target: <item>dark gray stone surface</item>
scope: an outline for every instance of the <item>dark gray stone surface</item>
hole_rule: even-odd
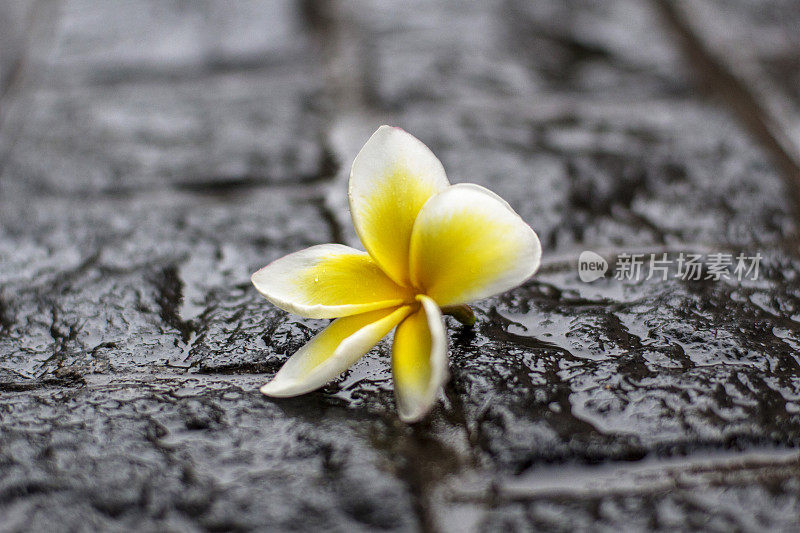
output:
[[[800,287],[793,177],[726,102],[698,90],[696,73],[661,4],[623,0],[611,2],[355,2],[123,2],[107,4],[69,0],[57,4],[14,2],[0,9],[0,35],[13,51],[0,60],[0,273],[0,531],[177,530],[489,531],[502,530],[797,530],[800,522]],[[452,379],[430,419],[410,427],[399,422],[394,409],[386,341],[338,381],[301,398],[274,400],[257,390],[325,321],[294,317],[272,307],[252,290],[248,274],[272,259],[312,244],[352,239],[342,189],[355,149],[384,121],[415,133],[440,156],[453,182],[480,182],[504,196],[541,235],[546,262],[538,277],[510,293],[475,304],[479,325],[470,330],[449,322]],[[759,280],[579,281],[573,263],[585,248],[614,258],[625,251],[763,254]],[[725,60],[714,9],[759,44],[750,61],[785,85],[772,94],[796,107],[790,70],[768,53],[797,37],[778,6],[763,12],[750,4],[699,2],[705,16],[682,27]],[[31,32],[18,30],[28,16]]]
[[[0,253],[4,259],[2,296],[4,324],[2,369],[27,378],[45,377],[66,366],[101,372],[167,364],[185,366],[194,339],[216,343],[216,356],[229,357],[234,350],[233,339],[221,340],[214,316],[225,308],[236,307],[238,329],[249,319],[255,329],[241,335],[253,342],[262,334],[265,312],[279,322],[286,317],[269,309],[250,291],[249,274],[266,262],[303,247],[332,238],[309,193],[250,189],[220,199],[219,195],[164,192],[114,199],[100,197],[85,201],[42,197],[23,203],[2,202],[3,235],[0,239]],[[214,355],[204,351],[203,365],[213,365]],[[263,362],[263,350],[249,355]],[[242,315],[249,301],[251,317]]]
[[[292,409],[288,413],[277,404],[252,395],[250,390],[258,385],[259,379],[207,379],[175,375],[168,377],[152,376],[140,381],[106,379],[81,388],[47,387],[37,391],[5,392],[3,402],[3,476],[0,486],[3,502],[3,529],[58,530],[221,530],[314,528],[327,530],[412,529],[415,520],[410,496],[398,479],[381,468],[382,455],[361,432],[359,419],[340,408],[316,414],[313,409]]]

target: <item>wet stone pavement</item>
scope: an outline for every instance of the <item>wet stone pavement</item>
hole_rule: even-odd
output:
[[[12,0],[0,4],[0,531],[248,531],[252,530],[407,531],[627,530],[800,531],[800,82],[800,10],[793,1],[495,1],[386,3],[376,0],[201,2],[166,1]],[[349,164],[366,137],[381,123],[398,124],[423,139],[442,160],[453,182],[477,182],[502,194],[539,234],[545,250],[543,270],[523,287],[475,305],[479,324],[471,330],[449,321],[451,382],[429,420],[409,427],[395,414],[385,341],[338,381],[303,397],[274,401],[256,390],[327,321],[302,319],[275,309],[251,288],[249,274],[272,259],[312,244],[353,241],[344,193]],[[585,248],[612,259],[627,251],[762,254],[759,280],[579,280],[574,262]]]

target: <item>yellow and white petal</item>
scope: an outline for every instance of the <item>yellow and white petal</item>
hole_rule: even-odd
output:
[[[394,338],[392,358],[392,367],[395,396],[399,415],[404,422],[415,422],[424,417],[430,410],[436,400],[439,390],[446,381],[448,376],[447,340],[442,316],[438,306],[431,298],[420,294],[417,298],[422,305],[417,311],[406,318],[397,328]]]
[[[304,316],[314,318],[336,318],[396,306],[413,298],[407,289],[399,286],[387,277],[367,253],[340,244],[325,244],[311,247],[276,260],[252,275],[251,280],[258,291],[279,308]]]
[[[432,297],[440,307],[457,305],[503,292],[520,284],[535,273],[540,264],[541,246],[536,234],[503,199],[485,188],[471,184],[458,184],[450,187],[432,198],[422,209],[415,224],[410,244],[411,280],[418,290]]]
[[[354,160],[349,181],[349,201],[354,227],[364,247],[388,275],[396,282],[402,285],[408,285],[408,255],[411,232],[418,213],[427,200],[449,185],[443,166],[433,153],[418,139],[401,129],[382,125],[369,139]]]
[[[274,397],[291,397],[315,390],[335,378],[351,366],[385,336],[413,310],[411,306],[403,306],[398,308],[386,309],[340,318],[334,321],[289,358],[270,382],[262,386],[260,390],[263,394]]]

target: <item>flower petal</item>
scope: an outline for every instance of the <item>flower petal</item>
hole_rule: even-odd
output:
[[[394,327],[410,314],[412,307],[405,306],[397,308],[386,309],[340,318],[334,321],[289,358],[272,380],[259,389],[263,394],[275,397],[287,397],[299,395],[316,389],[326,384],[347,369],[391,331]]]
[[[402,129],[382,125],[369,139],[354,160],[349,181],[349,201],[354,227],[364,247],[387,274],[396,282],[402,285],[408,285],[408,255],[411,232],[418,213],[429,198],[449,185],[443,166],[431,151],[420,141]]]
[[[304,316],[314,318],[336,318],[396,306],[413,298],[407,289],[400,287],[388,278],[368,254],[343,245],[327,244],[311,247],[276,260],[252,275],[251,280],[258,291],[279,308]]]
[[[415,422],[424,417],[432,407],[440,389],[447,379],[447,341],[443,319],[436,302],[423,294],[416,297],[422,304],[421,308],[406,318],[398,327],[395,333],[392,357],[392,366],[395,395],[398,411],[401,419],[406,422]]]
[[[485,188],[471,184],[458,184],[450,187],[432,198],[422,209],[415,224],[410,245],[411,279],[413,284],[436,301],[442,307],[460,304],[503,292],[518,285],[534,274],[540,264],[541,246],[537,235],[503,199]]]

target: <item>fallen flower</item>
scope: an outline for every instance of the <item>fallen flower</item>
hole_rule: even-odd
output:
[[[400,418],[406,422],[418,421],[430,411],[448,375],[447,340],[442,310],[463,316],[467,302],[501,293],[518,285],[534,274],[540,264],[541,248],[537,235],[504,200],[487,189],[473,184],[450,185],[441,163],[423,143],[402,129],[382,125],[370,138],[354,160],[349,181],[349,203],[354,226],[366,252],[338,244],[319,245],[282,257],[256,272],[251,279],[257,290],[277,307],[309,318],[337,318],[290,358],[261,392],[272,397],[295,396],[317,389],[342,373],[396,327],[392,351],[392,367],[395,395]]]

